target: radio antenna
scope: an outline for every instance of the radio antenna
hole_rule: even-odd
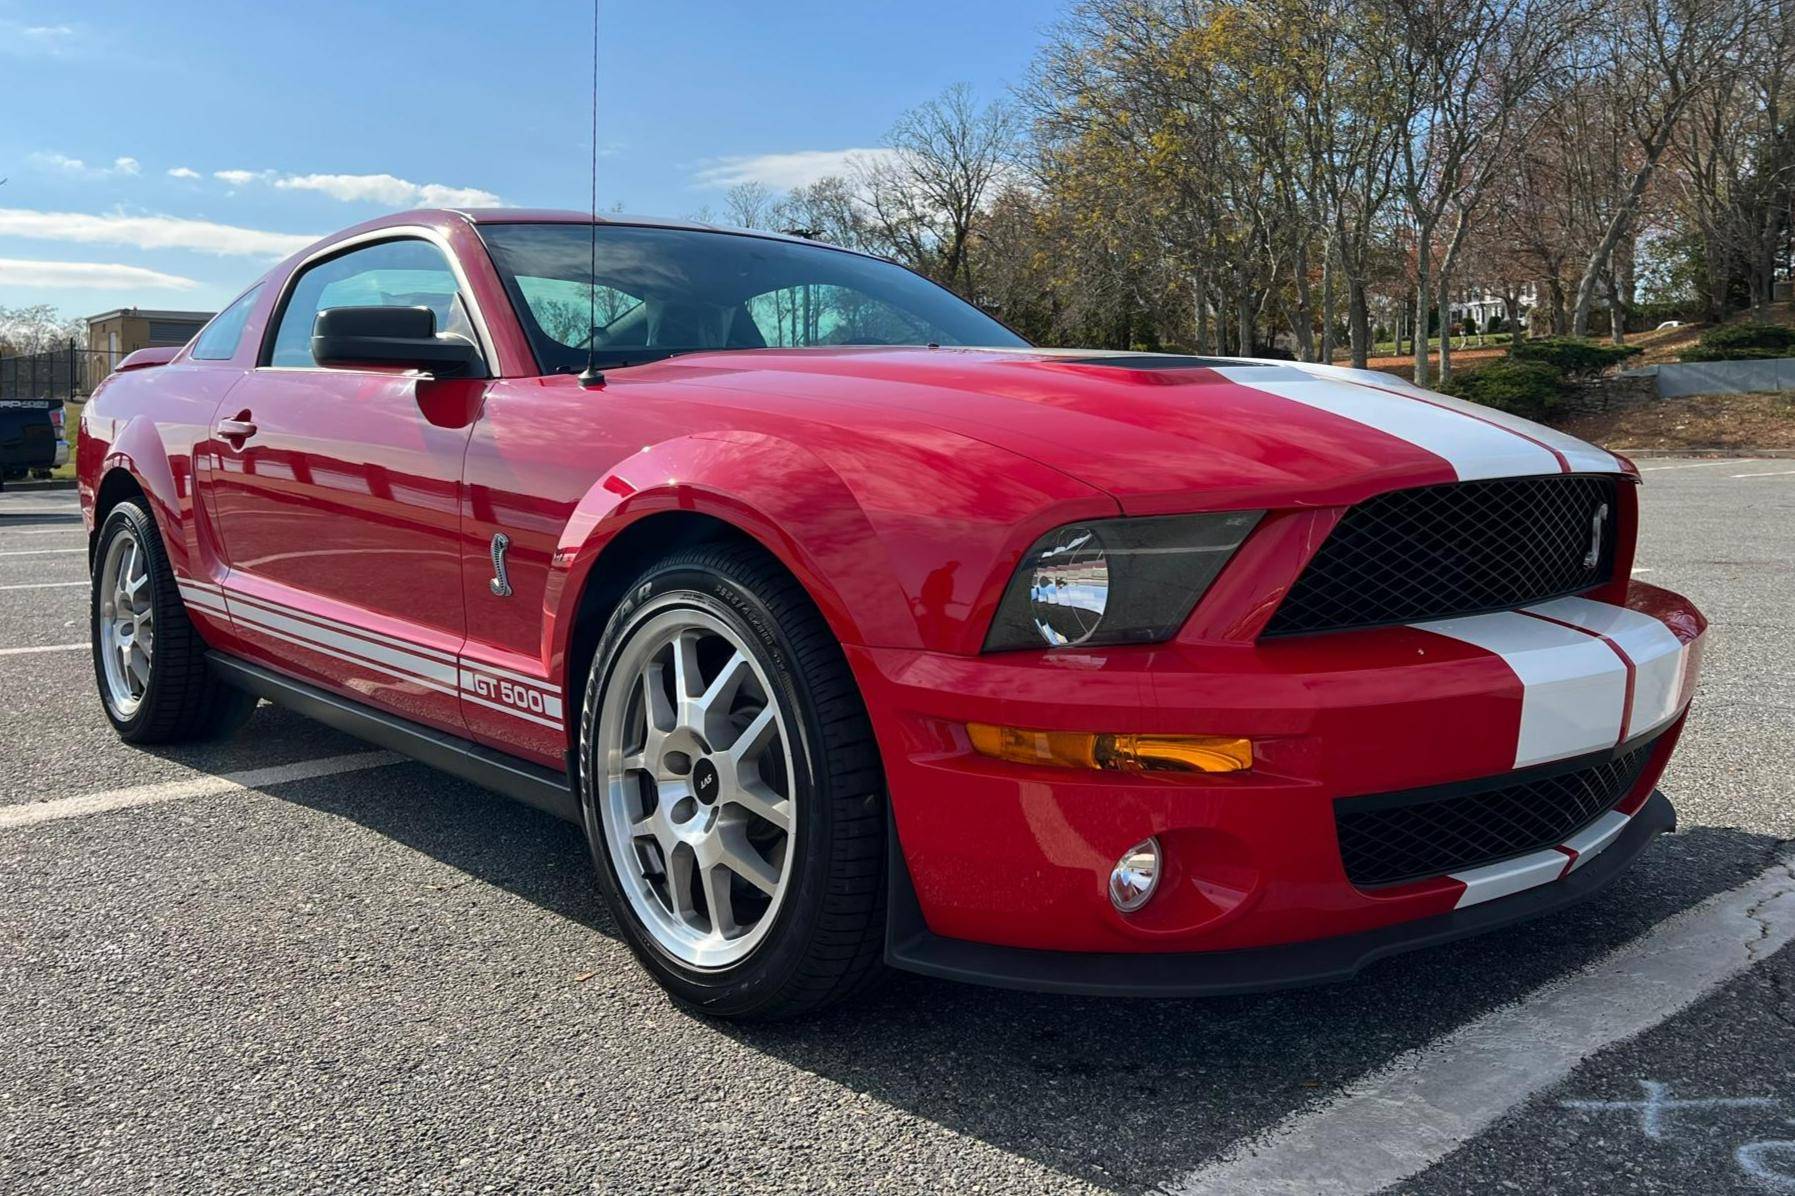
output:
[[[596,239],[598,216],[597,182],[598,140],[598,64],[599,0],[592,0],[592,59],[589,266],[588,292],[589,300],[589,331],[586,339],[587,361],[585,370],[578,375],[578,383],[585,388],[599,388],[605,385],[604,375],[596,369]]]

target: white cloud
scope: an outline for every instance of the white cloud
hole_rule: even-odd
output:
[[[838,150],[808,150],[747,156],[731,156],[712,159],[701,167],[695,175],[696,186],[707,188],[725,188],[748,182],[757,182],[777,191],[784,191],[808,185],[824,178],[851,174],[856,163],[890,157],[893,151],[881,148],[849,148]]]
[[[0,283],[21,286],[90,288],[192,290],[200,285],[196,280],[135,266],[107,263],[67,262],[0,258]]]
[[[257,179],[270,176],[273,172],[269,171],[253,171],[238,169],[213,171],[213,177],[234,186],[241,186]]]
[[[140,173],[141,165],[135,158],[127,156],[116,157],[110,167],[90,165],[82,159],[57,152],[34,152],[28,159],[39,168],[71,177],[85,179],[100,179],[125,175],[135,175]]]
[[[169,177],[186,180],[192,180],[201,178],[200,173],[188,167],[182,166],[171,168],[166,172]]]
[[[145,250],[180,249],[222,256],[280,258],[312,243],[314,236],[272,232],[191,219],[159,215],[134,216],[120,213],[97,215],[17,209],[0,209],[0,235],[76,243],[123,245]]]
[[[324,174],[288,175],[275,181],[275,186],[282,189],[315,191],[345,202],[370,202],[392,207],[410,206],[473,207],[501,206],[502,201],[496,194],[477,188],[463,188],[434,183],[418,184],[390,174]]]
[[[23,57],[39,56],[50,57],[63,57],[78,41],[78,29],[68,24],[24,24],[14,21],[0,20],[0,53]]]

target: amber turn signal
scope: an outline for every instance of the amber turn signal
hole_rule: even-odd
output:
[[[979,754],[1011,762],[1135,773],[1154,772],[1213,773],[1248,771],[1252,765],[1252,744],[1249,738],[1144,734],[1105,734],[1031,730],[973,723],[967,726],[972,745]]]

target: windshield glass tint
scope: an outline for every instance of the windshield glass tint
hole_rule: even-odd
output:
[[[599,365],[628,365],[698,350],[859,345],[924,345],[1018,347],[1027,344],[1004,326],[944,289],[894,264],[821,246],[727,233],[621,225],[598,226],[596,277],[589,268],[591,227],[583,224],[487,224],[479,226],[544,372],[573,372],[585,366],[589,340]]]

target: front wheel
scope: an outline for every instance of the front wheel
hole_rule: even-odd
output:
[[[876,973],[883,940],[884,787],[871,729],[839,645],[798,584],[756,548],[727,546],[692,549],[655,564],[633,585],[605,630],[588,679],[581,726],[581,786],[585,823],[602,889],[636,957],[678,1001],[712,1016],[771,1019],[804,1013],[850,995]]]

